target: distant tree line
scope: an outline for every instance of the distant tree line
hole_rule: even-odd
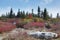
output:
[[[44,20],[47,20],[48,18],[52,18],[52,14],[51,14],[51,17],[48,15],[48,12],[47,9],[45,7],[43,11],[40,10],[40,7],[38,5],[37,14],[34,13],[34,9],[33,8],[31,13],[27,12],[25,13],[25,11],[20,11],[20,9],[19,8],[16,16],[15,13],[14,13],[12,8],[11,8],[9,13],[6,13],[6,15],[3,14],[1,17],[6,17],[6,18],[25,18],[29,16],[30,13],[32,17],[38,17],[38,18],[43,18]],[[58,14],[57,14],[58,15]],[[58,16],[57,17],[58,17]]]

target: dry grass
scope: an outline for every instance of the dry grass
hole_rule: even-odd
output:
[[[16,37],[11,37],[11,35],[10,36],[8,36],[2,39],[2,40],[40,40],[40,39],[37,39],[26,34],[23,33],[29,31],[29,30],[22,30],[20,29],[20,31],[19,32],[21,32],[19,33],[19,36]],[[60,38],[56,39],[55,40],[60,40]],[[16,33],[14,35],[17,35]],[[23,31],[23,32],[22,32]],[[54,39],[53,39],[54,40]]]
[[[19,37],[14,38],[8,37],[7,37],[2,40],[37,40],[37,39],[30,36],[22,35]]]

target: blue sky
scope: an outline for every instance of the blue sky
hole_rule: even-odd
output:
[[[25,10],[27,13],[27,11],[31,12],[32,7],[34,9],[34,13],[37,13],[37,8],[39,5],[42,11],[44,8],[47,8],[49,15],[52,13],[54,18],[58,12],[59,14],[60,12],[60,7],[59,3],[60,5],[60,0],[0,0],[0,15],[5,14],[7,12],[9,12],[10,8],[13,8],[15,14],[18,10],[19,9],[23,10],[21,11]]]

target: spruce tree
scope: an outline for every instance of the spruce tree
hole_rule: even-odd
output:
[[[59,18],[59,13],[57,13],[57,18]]]
[[[21,13],[19,8],[17,14],[17,18],[20,18],[21,17]]]
[[[9,16],[9,18],[13,18],[13,12],[12,8],[11,8]]]
[[[40,7],[38,5],[38,17],[40,17]]]
[[[33,10],[34,11],[32,8],[32,14],[33,18],[34,16]]]
[[[43,15],[43,19],[47,20],[49,17],[48,13],[46,8],[45,7]]]
[[[28,12],[26,12],[26,16],[28,16]]]
[[[15,18],[16,17],[14,12],[13,14],[13,18]]]
[[[22,16],[22,18],[25,18],[25,11],[23,11]]]
[[[43,16],[44,12],[42,10],[41,14],[41,18],[45,17]]]

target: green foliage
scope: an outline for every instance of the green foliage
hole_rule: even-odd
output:
[[[14,12],[13,14],[13,9],[11,7],[10,12],[6,13],[6,15],[2,15],[2,17],[11,18],[29,18],[29,12],[24,13],[26,12],[24,11],[20,11],[20,10],[19,8],[16,16]],[[33,10],[34,11],[32,8],[32,12],[30,18],[32,15],[33,18],[37,17],[40,18],[44,18],[42,19],[47,20],[49,17],[46,7],[43,12],[42,10],[41,12],[39,5],[38,7],[38,11],[37,9],[38,14],[34,14]]]
[[[55,19],[50,20],[52,21],[52,23],[56,23],[60,21],[60,19],[55,18]]]
[[[44,9],[43,18],[45,20],[47,20],[49,17],[48,13],[46,8]]]
[[[13,12],[12,8],[11,8],[9,16],[9,18],[13,18]]]
[[[5,13],[7,14],[4,16],[5,15],[1,15],[5,17],[8,18],[15,18],[15,13],[13,13],[12,7],[9,13]]]
[[[25,16],[25,11],[23,11],[22,16],[22,18],[25,18],[26,14]]]
[[[15,13],[13,13],[12,17],[15,18]]]
[[[26,16],[27,18],[29,14],[27,13],[29,12],[26,12]]]
[[[21,13],[19,8],[17,14],[17,18],[20,18],[21,17]]]
[[[32,14],[33,18],[34,16],[33,10],[34,11],[32,8]]]
[[[59,18],[59,13],[57,13],[57,18]]]
[[[41,18],[38,18],[37,17],[33,18],[33,21],[36,22],[41,22],[45,21]]]
[[[6,18],[6,17],[3,13],[1,17],[2,18]]]
[[[40,7],[38,5],[38,17],[40,17]]]
[[[31,19],[24,19],[24,21],[22,22],[28,23],[34,21]]]
[[[15,17],[20,18],[25,18],[26,17],[25,12],[26,11],[21,12],[23,11],[20,11],[20,9],[18,9],[17,16]]]
[[[41,18],[43,18],[43,16],[44,12],[42,10],[41,14]]]

